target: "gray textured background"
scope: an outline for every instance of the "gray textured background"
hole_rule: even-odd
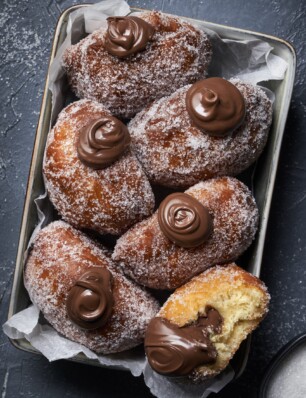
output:
[[[271,311],[261,326],[254,334],[251,353],[246,371],[240,379],[223,390],[217,397],[255,397],[258,385],[268,363],[281,346],[297,334],[306,330],[306,236],[305,232],[306,216],[306,88],[305,84],[306,24],[306,4],[304,0],[246,0],[189,0],[159,0],[131,1],[130,5],[173,13],[267,33],[289,40],[296,48],[298,63],[296,81],[283,144],[273,200],[262,269],[262,278],[268,286],[272,296]],[[0,0],[0,97],[0,242],[1,246],[0,277],[0,325],[6,320],[24,198],[32,149],[39,112],[53,34],[58,17],[65,8],[78,2],[72,1]],[[137,379],[124,372],[118,372],[75,364],[65,361],[50,364],[44,358],[19,351],[12,347],[6,337],[0,331],[0,397],[101,397],[151,397],[141,378]]]

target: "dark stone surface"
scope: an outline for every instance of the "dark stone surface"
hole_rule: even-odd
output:
[[[291,41],[296,48],[298,63],[296,81],[283,144],[271,211],[262,268],[262,278],[268,286],[272,296],[270,314],[253,336],[251,353],[246,371],[241,378],[224,389],[217,397],[255,397],[260,380],[269,361],[281,346],[297,334],[306,330],[306,237],[305,230],[306,210],[306,87],[305,83],[306,25],[306,6],[304,0],[259,0],[255,1],[247,0],[204,0],[149,0],[145,1],[130,1],[131,6],[160,9],[164,11],[271,34]],[[0,274],[0,324],[6,320],[24,198],[36,126],[38,118],[53,33],[57,19],[62,10],[77,2],[70,0],[63,1],[1,0],[0,5],[0,81],[1,86],[0,171],[0,233],[1,251]],[[101,397],[150,397],[149,393],[141,378],[137,379],[124,372],[113,371],[62,361],[50,364],[44,358],[16,350],[10,344],[7,338],[0,331],[0,393],[3,397]]]

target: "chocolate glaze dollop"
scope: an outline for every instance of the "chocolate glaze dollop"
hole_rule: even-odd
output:
[[[108,28],[106,33],[104,47],[110,54],[120,58],[124,58],[145,49],[146,45],[151,39],[155,31],[154,27],[139,17],[131,16],[127,17],[111,17],[107,18]]]
[[[69,292],[66,303],[66,307],[69,318],[77,325],[81,328],[89,330],[96,329],[105,325],[111,314],[113,306],[112,281],[112,274],[105,268],[96,267],[91,270],[83,274],[80,279],[76,282]]]
[[[212,233],[213,225],[212,218],[209,213],[207,208],[203,206],[200,202],[188,194],[182,193],[175,193],[166,197],[159,206],[158,213],[158,221],[161,229],[165,236],[177,245],[186,248],[190,248],[198,246],[206,241]]]
[[[152,319],[148,326],[145,338],[145,349],[149,364],[158,373],[169,376],[185,376],[190,374],[193,370],[199,366],[215,362],[217,357],[217,352],[209,337],[212,333],[217,334],[221,332],[223,319],[216,309],[206,306],[206,316],[202,316],[193,324],[182,327],[181,328],[164,318],[158,317]]]
[[[226,80],[221,78],[216,77],[199,81],[191,86],[187,92],[186,97],[186,108],[189,115],[194,124],[208,134],[217,137],[223,137],[229,135],[241,125],[244,120],[246,111],[244,98],[238,89],[233,84]]]
[[[97,120],[91,122],[81,130],[77,147],[78,156],[82,163],[94,169],[101,169],[106,168],[121,157],[129,145],[130,141],[130,136],[127,128],[121,121],[114,117],[110,116],[105,116]]]

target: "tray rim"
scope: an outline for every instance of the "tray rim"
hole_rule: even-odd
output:
[[[31,203],[31,196],[35,175],[34,171],[39,151],[39,142],[42,132],[48,97],[51,95],[48,89],[50,66],[56,54],[59,44],[60,34],[64,20],[69,17],[69,14],[75,10],[93,5],[95,3],[85,3],[71,6],[65,9],[59,16],[53,36],[53,38],[46,76],[45,84],[35,136],[29,172],[21,222],[14,274],[11,292],[7,319],[9,319],[18,312],[14,312],[16,291],[20,281],[20,273],[23,273],[23,250],[25,238],[25,231],[27,223],[29,210]],[[287,110],[286,117],[281,118],[277,128],[278,132],[275,142],[275,149],[273,158],[277,160],[274,167],[270,167],[269,178],[269,187],[264,203],[261,226],[261,233],[258,240],[258,247],[256,252],[255,269],[254,275],[259,276],[268,222],[268,218],[270,210],[278,165],[281,146],[293,91],[296,68],[296,52],[294,46],[288,41],[278,37],[268,34],[211,22],[204,20],[167,13],[166,14],[180,17],[186,20],[204,23],[213,29],[223,29],[266,39],[277,42],[284,45],[290,51],[292,66],[289,77],[289,68],[287,69],[285,78],[288,88],[286,94],[282,99]],[[39,355],[43,355],[37,350],[25,339],[14,339],[8,338],[13,346],[21,350]],[[234,376],[236,380],[243,372],[247,363],[250,347],[251,336],[249,336],[246,343],[245,355],[238,373]],[[85,364],[81,357],[68,358],[68,360]],[[131,11],[149,11],[151,10],[138,7],[132,7]],[[90,360],[89,364],[104,367],[98,361]],[[121,370],[128,370],[123,368],[117,368]],[[116,369],[115,365],[112,369]]]
[[[33,185],[35,173],[34,174],[35,165],[37,160],[39,139],[41,133],[44,115],[46,107],[48,93],[49,77],[50,67],[56,53],[58,47],[59,35],[62,23],[69,11],[70,11],[77,6],[72,6],[62,12],[57,21],[53,37],[49,58],[43,94],[39,114],[39,118],[37,124],[34,141],[27,182],[26,192],[23,206],[21,222],[19,230],[19,237],[18,246],[15,264],[14,276],[10,295],[10,299],[7,318],[8,321],[12,316],[16,314],[14,310],[15,301],[14,298],[20,278],[19,273],[20,275],[19,267],[22,263],[24,242],[25,238],[25,232],[31,200],[31,193]],[[30,343],[24,339],[13,339],[9,337],[8,338],[11,344],[18,349],[28,352],[40,355],[39,351],[32,347]]]

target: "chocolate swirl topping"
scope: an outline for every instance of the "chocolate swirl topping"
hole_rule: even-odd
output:
[[[245,117],[245,102],[243,97],[239,90],[230,82],[218,77],[202,80],[192,85],[187,92],[186,97],[186,107],[190,117],[196,126],[204,130],[204,132],[212,136],[223,137],[230,134],[241,125]]]
[[[90,330],[99,328],[104,326],[111,314],[113,305],[112,284],[112,274],[105,268],[96,267],[82,275],[80,279],[76,282],[69,292],[66,303],[67,312],[70,319],[77,325],[84,329]]]
[[[217,352],[209,337],[212,333],[217,334],[221,332],[223,319],[216,309],[206,306],[206,312],[207,316],[202,316],[193,324],[186,326],[180,328],[166,319],[159,317],[153,318],[149,324],[146,334],[145,341],[145,350],[150,366],[157,372],[164,375],[173,376],[184,376],[189,375],[197,366],[215,362],[217,357]]]
[[[183,193],[175,193],[166,197],[159,206],[158,213],[158,219],[159,225],[164,235],[177,245],[186,248],[190,248],[198,246],[206,241],[212,233],[213,223],[207,208],[194,198],[187,194]]]
[[[77,149],[79,159],[86,165],[95,169],[102,169],[107,167],[120,158],[130,143],[130,136],[127,128],[121,121],[114,117],[110,116],[105,116],[88,124],[80,133]]]
[[[120,58],[124,58],[130,55],[138,52],[144,49],[149,41],[152,37],[155,31],[154,27],[139,17],[130,17],[111,17],[107,18],[108,24],[108,29],[106,34],[104,46],[109,53]]]

